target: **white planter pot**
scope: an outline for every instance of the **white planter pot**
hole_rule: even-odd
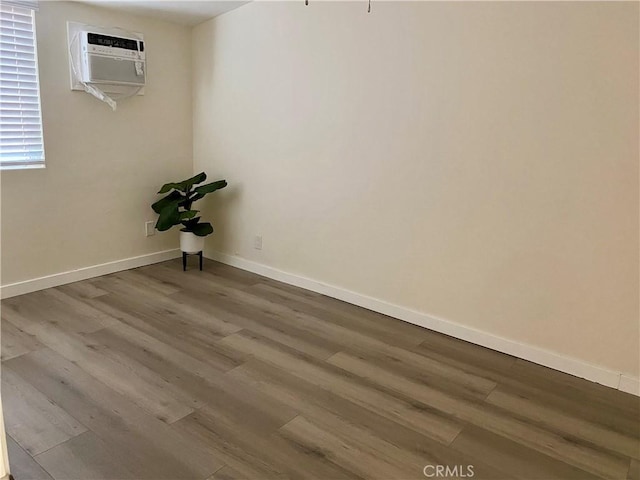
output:
[[[204,250],[204,245],[205,237],[196,236],[196,235],[190,232],[180,232],[180,245],[181,251],[186,253],[193,254]]]

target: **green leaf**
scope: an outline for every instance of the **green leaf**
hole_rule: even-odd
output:
[[[197,225],[200,219],[200,217],[196,217],[191,219],[181,221],[180,223],[185,227],[186,231],[189,231]]]
[[[198,211],[196,210],[190,210],[186,211],[180,212],[179,216],[179,220],[181,221],[191,219],[197,215]]]
[[[169,192],[169,191],[174,189],[178,190],[182,192],[187,192],[192,188],[194,184],[199,184],[206,180],[206,175],[203,171],[197,175],[186,180],[180,182],[176,182],[168,183],[163,186],[158,193],[160,194]]]
[[[199,199],[200,198],[207,194],[226,187],[227,185],[226,180],[220,180],[204,185],[195,188],[196,195],[199,195]]]
[[[193,233],[197,236],[203,237],[213,233],[213,229],[212,225],[208,222],[204,222],[196,225],[191,231]]]
[[[182,185],[179,183],[168,183],[163,185],[161,189],[156,193],[161,194],[163,194],[168,192],[174,189],[181,190]]]
[[[191,232],[198,236],[205,236],[210,234],[213,232],[213,228],[210,223],[207,222],[199,223],[200,217],[197,217],[192,219],[181,222],[184,227],[180,231]]]
[[[201,183],[205,181],[207,177],[206,173],[202,172],[181,183],[185,183],[190,189],[194,184],[198,184]]]
[[[152,208],[155,212],[159,214],[163,209],[170,205],[176,205],[182,201],[184,196],[177,191],[173,191],[168,195],[159,200],[153,204],[152,203]]]
[[[171,228],[171,227],[180,223],[180,213],[178,209],[177,204],[171,204],[167,206],[160,212],[158,220],[156,224],[156,228],[160,231],[165,231]]]

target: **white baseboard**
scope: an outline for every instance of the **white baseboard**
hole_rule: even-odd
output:
[[[538,347],[501,337],[451,321],[440,318],[308,278],[279,270],[269,266],[238,257],[217,252],[206,252],[205,257],[279,281],[319,293],[435,331],[526,360],[632,394],[640,396],[640,379]],[[178,248],[106,263],[6,285],[0,287],[0,298],[7,298],[121,271],[173,259],[181,256]]]
[[[172,249],[110,262],[106,263],[64,272],[6,285],[0,286],[0,298],[7,298],[66,284],[138,267],[152,264],[176,258],[178,258],[181,254],[179,249]]]
[[[620,379],[619,390],[638,396],[640,396],[640,379],[629,376],[623,374]]]
[[[629,376],[622,373],[548,350],[495,335],[454,322],[420,312],[335,286],[326,284],[309,278],[293,274],[236,256],[210,251],[205,253],[205,257],[276,280],[322,294],[438,332],[504,353],[607,386],[640,396],[640,379]]]

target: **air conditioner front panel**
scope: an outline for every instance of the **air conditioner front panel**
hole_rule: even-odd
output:
[[[87,68],[87,78],[83,81],[95,83],[102,83],[143,86],[145,83],[145,78],[144,65],[139,62],[137,69],[135,60],[124,59],[105,56],[88,54],[87,59],[88,63]]]

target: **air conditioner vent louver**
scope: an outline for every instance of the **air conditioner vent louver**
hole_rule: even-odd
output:
[[[146,78],[146,64],[143,40],[135,38],[118,37],[87,31],[80,31],[80,48],[81,64],[80,79],[84,82],[117,85],[145,86]]]

